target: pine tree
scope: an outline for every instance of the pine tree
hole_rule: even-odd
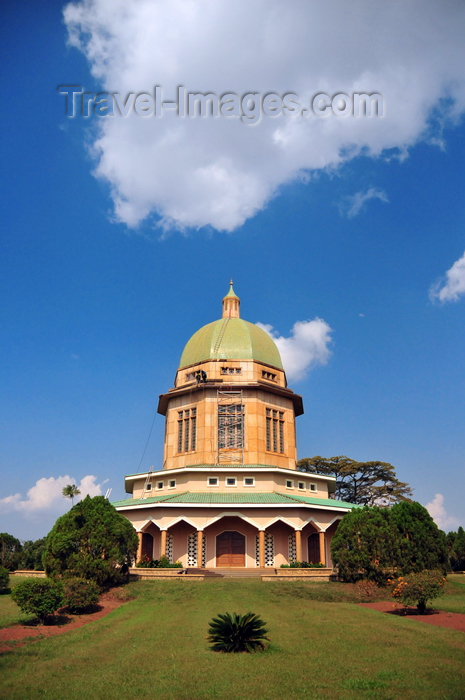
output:
[[[102,496],[91,498],[87,496],[67,513],[59,518],[46,539],[46,547],[43,559],[47,575],[55,579],[71,577],[77,577],[95,581],[100,587],[119,583],[122,579],[118,569],[125,564],[129,564],[136,554],[138,542],[137,534],[129,521],[123,516]]]
[[[403,575],[426,570],[438,569],[446,573],[449,569],[449,555],[445,533],[437,527],[428,511],[418,502],[404,502],[395,504],[390,511],[392,519],[398,530],[400,541],[400,558],[398,565]]]

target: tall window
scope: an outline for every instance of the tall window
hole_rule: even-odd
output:
[[[276,410],[270,408],[266,408],[266,450],[275,452],[284,453],[284,412]]]
[[[244,442],[244,417],[243,406],[238,404],[233,404],[229,405],[222,405],[218,406],[218,445],[219,449],[242,449]]]
[[[178,438],[177,449],[178,453],[183,452],[194,451],[196,448],[196,408],[182,410],[178,412]]]

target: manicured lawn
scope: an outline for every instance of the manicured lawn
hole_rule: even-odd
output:
[[[12,600],[10,595],[6,593],[2,593],[0,596],[0,628],[1,628],[20,622],[24,622],[32,618],[34,616],[23,614]],[[10,590],[20,582],[28,579],[22,577],[10,576]]]
[[[434,606],[435,608],[449,612],[455,612],[465,614],[465,575],[459,574],[450,574],[447,578],[447,583],[445,589],[445,595],[434,601]]]
[[[26,700],[45,697],[51,700],[190,700],[295,700],[352,700],[363,698],[382,700],[407,700],[430,699],[463,700],[465,683],[465,635],[412,620],[383,614],[345,602],[333,602],[338,598],[349,598],[353,593],[341,584],[310,584],[303,582],[265,583],[255,580],[222,579],[195,583],[177,581],[141,582],[129,586],[138,596],[103,619],[75,631],[16,648],[1,658],[2,696],[11,700]],[[257,613],[267,622],[272,644],[266,653],[229,655],[211,653],[205,638],[210,618],[220,612],[249,612]],[[454,581],[452,598],[460,595],[462,584]]]

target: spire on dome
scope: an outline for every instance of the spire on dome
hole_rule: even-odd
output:
[[[240,300],[235,293],[233,287],[233,281],[231,278],[229,291],[223,299],[222,304],[223,309],[222,316],[224,318],[240,318]]]

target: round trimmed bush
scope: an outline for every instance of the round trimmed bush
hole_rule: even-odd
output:
[[[68,608],[71,613],[82,613],[88,611],[98,604],[100,589],[94,581],[90,581],[76,577],[64,580],[64,588],[65,602]]]
[[[20,608],[22,612],[36,615],[43,624],[46,620],[47,616],[56,612],[64,603],[64,597],[63,586],[61,582],[54,582],[49,579],[31,579],[20,583],[13,589],[11,596],[14,601]]]

